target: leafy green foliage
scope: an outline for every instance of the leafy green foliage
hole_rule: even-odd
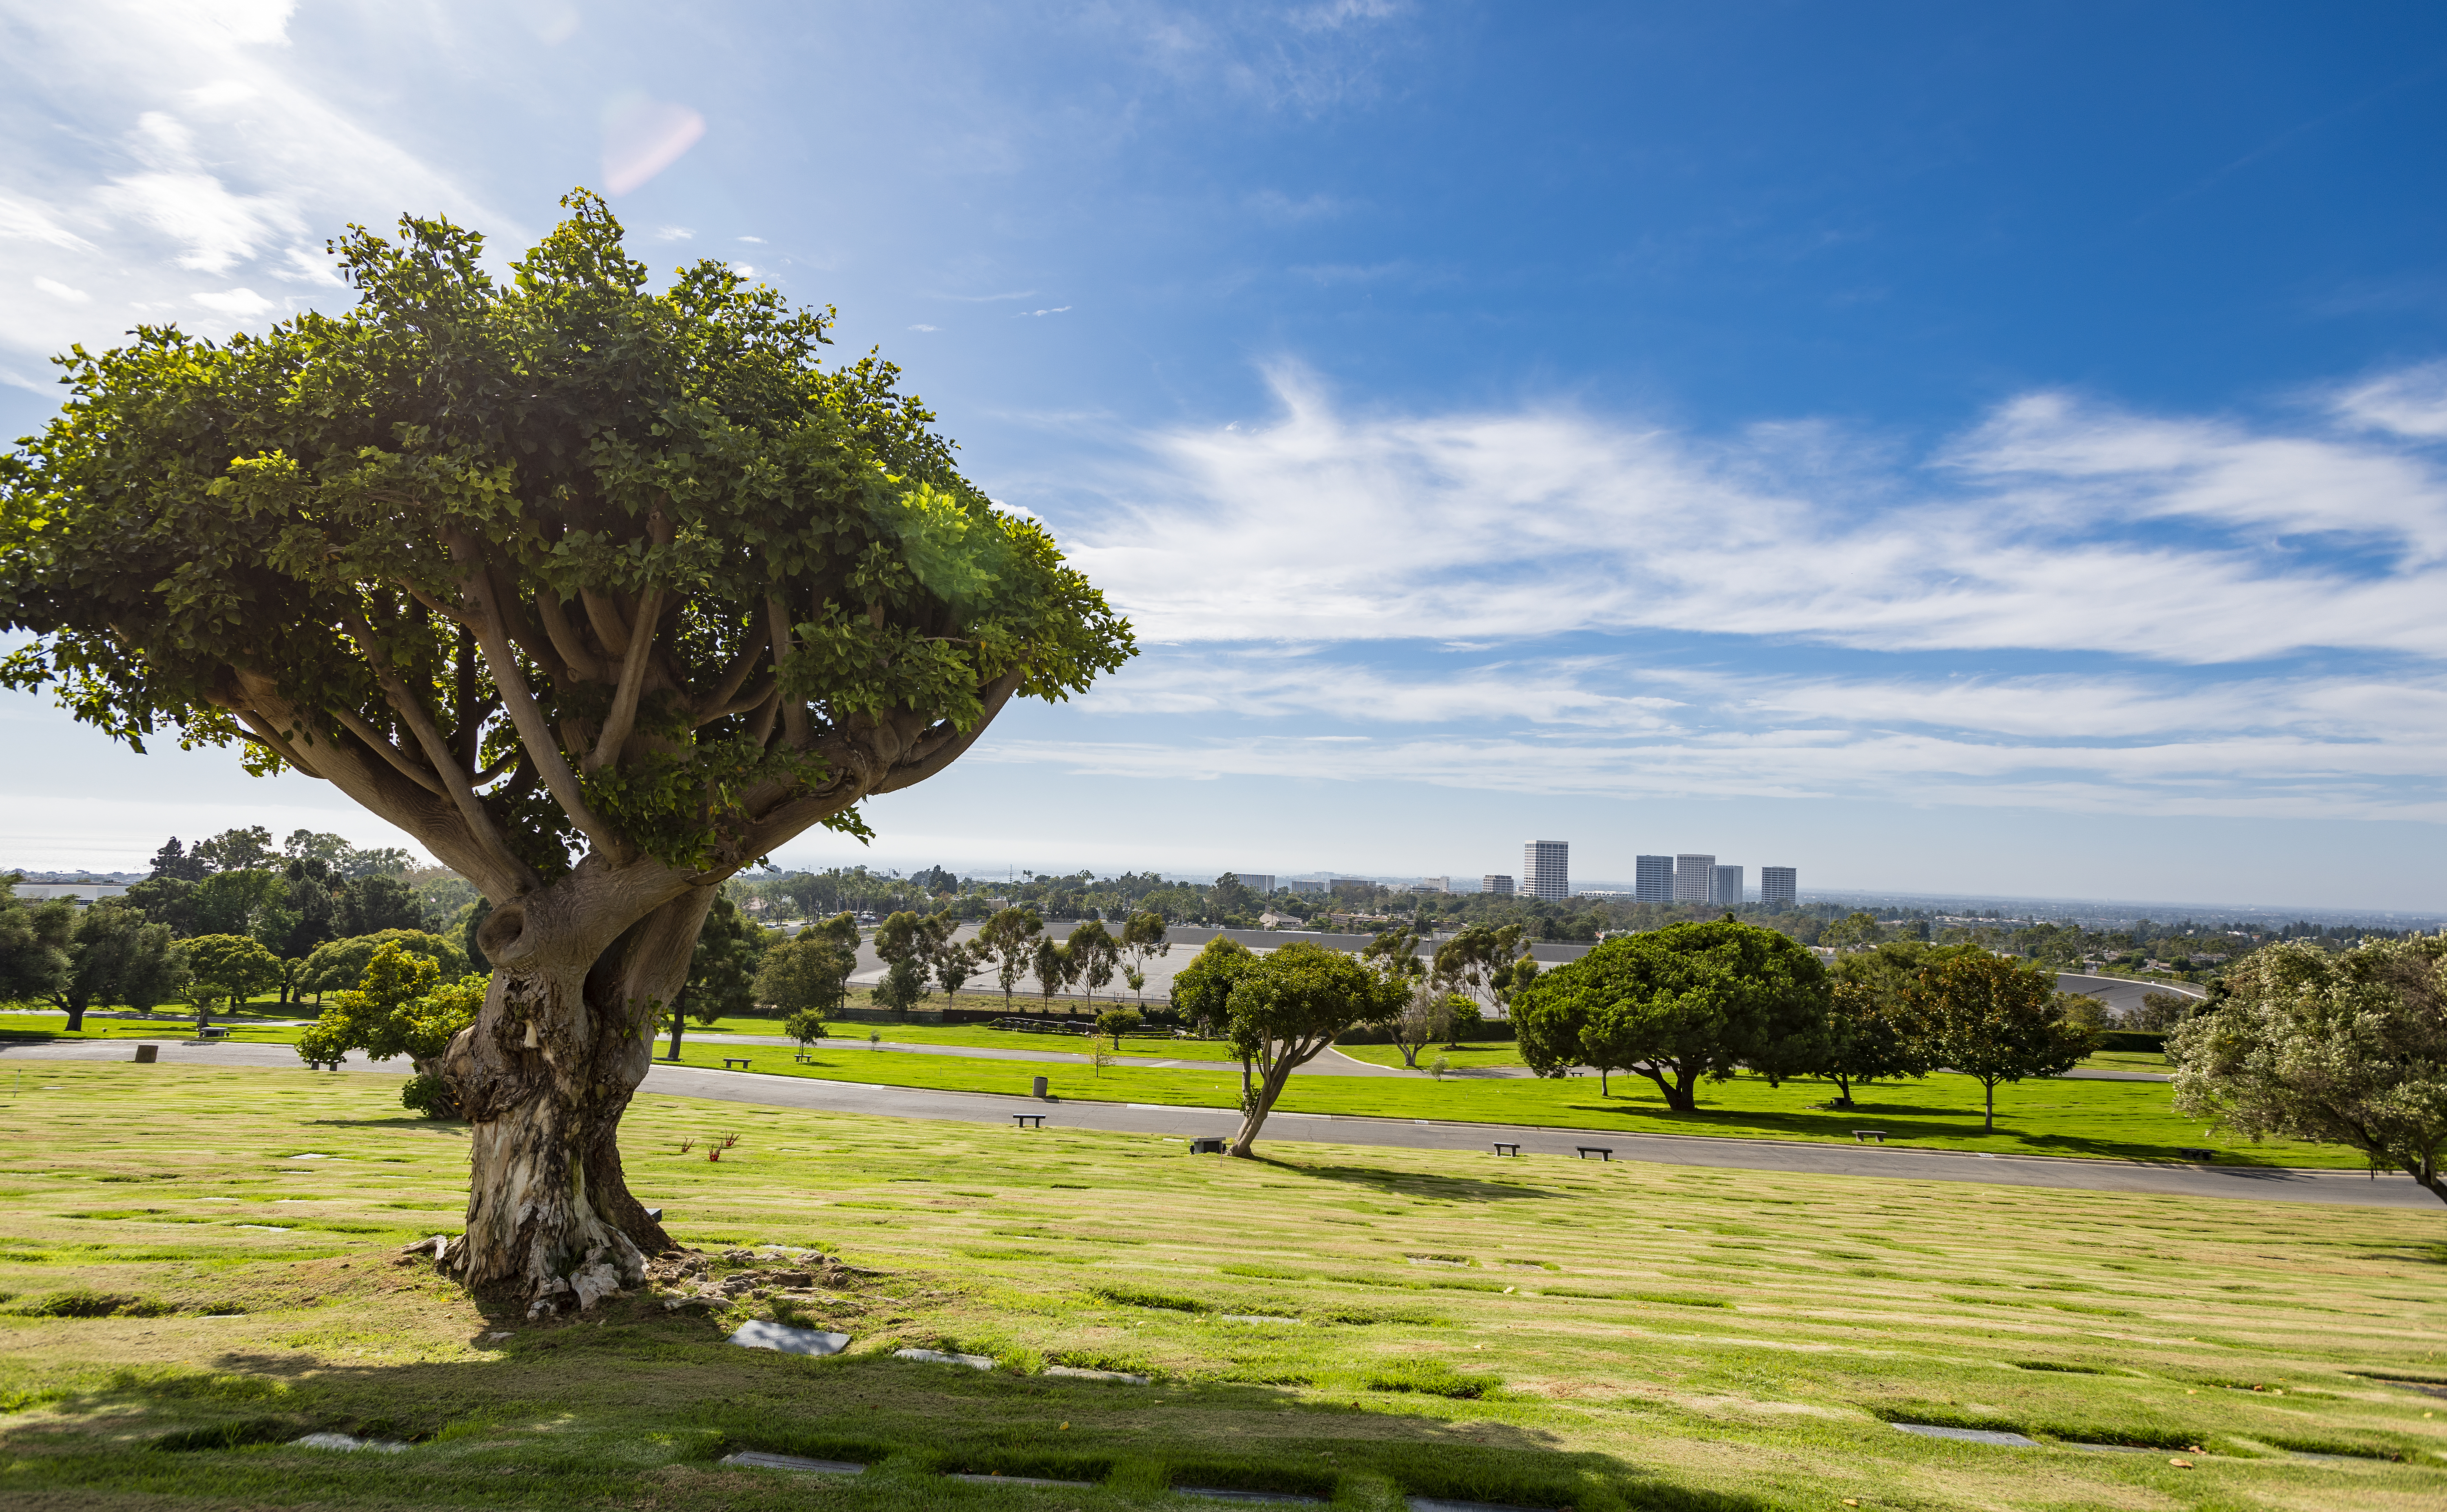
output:
[[[353,989],[362,981],[376,953],[389,943],[431,960],[442,977],[456,977],[470,969],[467,958],[454,942],[440,936],[410,930],[391,930],[332,941],[317,948],[308,956],[295,983],[298,991],[320,993]]]
[[[953,466],[953,448],[879,357],[821,367],[829,313],[799,310],[711,259],[654,293],[603,201],[580,191],[562,224],[496,281],[476,234],[441,220],[402,217],[396,240],[353,227],[332,248],[358,304],[218,344],[168,327],[141,327],[127,347],[63,357],[71,402],[0,465],[0,624],[35,636],[0,664],[0,685],[54,690],[75,716],[137,747],[168,729],[185,745],[244,743],[251,770],[302,766],[403,823],[500,899],[565,873],[579,849],[690,866],[737,866],[776,836],[820,822],[863,831],[852,805],[868,792],[923,778],[1012,693],[1058,701],[1132,654],[1131,633],[1034,521],[998,510]],[[271,861],[268,833],[253,858],[210,858],[222,870]]]
[[[2168,1039],[2178,1107],[2257,1140],[2274,1136],[2344,1144],[2362,1152],[2376,1166],[2401,1169],[2447,1202],[2447,1179],[2439,1159],[2447,1142],[2447,937],[2377,941],[2333,956],[2307,943],[2288,941],[2258,951],[2227,977],[2230,994],[2210,1011],[2179,1025]]]
[[[279,960],[258,942],[241,935],[214,935],[196,937],[185,942],[185,956],[192,978],[188,991],[199,1008],[214,1000],[227,999],[234,1009],[244,1000],[279,983],[282,975]]]
[[[1676,1110],[1690,1110],[1701,1076],[1726,1077],[1745,1068],[1777,1079],[1824,1065],[1830,992],[1824,969],[1810,952],[1781,934],[1727,918],[1607,939],[1585,956],[1540,975],[1520,995],[1512,1012],[1522,1057],[1540,1076],[1559,1076],[1574,1066],[1633,1070],[1650,1079]]]
[[[97,1004],[116,1002],[142,1011],[172,997],[186,980],[188,969],[166,925],[147,922],[142,913],[119,899],[102,899],[76,916],[67,946],[66,969],[49,996],[68,1013],[68,1030],[80,1030],[85,1011]]]
[[[315,1022],[300,1034],[296,1047],[302,1059],[333,1061],[349,1050],[361,1050],[376,1061],[406,1054],[424,1072],[439,1060],[453,1034],[473,1022],[485,998],[488,978],[471,974],[446,982],[441,967],[429,956],[415,954],[401,940],[386,940],[374,950],[356,988],[336,993]]]
[[[63,899],[30,907],[13,895],[18,875],[0,878],[0,1002],[44,996],[57,991],[69,973],[69,944],[75,922],[73,905]]]
[[[754,984],[755,998],[791,1014],[808,1011],[823,1015],[837,1013],[845,998],[845,980],[855,958],[844,955],[836,942],[811,931],[787,942],[768,948]]]
[[[1985,1125],[1993,1128],[1995,1086],[2069,1070],[2095,1049],[2095,1032],[2068,1019],[2051,969],[1973,949],[1919,973],[1903,988],[1903,1011],[1911,1017],[1923,1051],[1933,1063],[1980,1080],[1985,1094]]]

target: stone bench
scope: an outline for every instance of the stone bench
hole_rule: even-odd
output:
[[[737,1068],[745,1069],[751,1064],[749,1057],[723,1057],[723,1063],[726,1069]]]
[[[1605,1146],[1576,1146],[1579,1157],[1584,1160],[1595,1154],[1605,1162],[1610,1162],[1612,1150]]]
[[[1883,1144],[1887,1138],[1887,1131],[1876,1129],[1856,1129],[1852,1131],[1856,1143],[1873,1141]]]
[[[1519,1158],[1521,1145],[1517,1143],[1494,1142],[1492,1147],[1496,1156],[1500,1158]]]
[[[1015,1113],[1013,1116],[1016,1125],[1023,1128],[1032,1127],[1041,1128],[1046,1115],[1041,1114]]]
[[[1211,1154],[1223,1154],[1225,1143],[1222,1138],[1203,1137],[1189,1140],[1189,1150],[1193,1155]]]

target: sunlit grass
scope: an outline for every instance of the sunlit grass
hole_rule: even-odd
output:
[[[875,1275],[808,1299],[810,1316],[856,1336],[849,1357],[818,1362],[723,1348],[723,1320],[622,1303],[602,1327],[488,1319],[422,1268],[389,1263],[407,1239],[458,1226],[465,1130],[401,1116],[387,1080],[57,1062],[0,1109],[14,1159],[0,1193],[0,1468],[12,1494],[68,1506],[142,1494],[296,1505],[527,1504],[787,1505],[819,1492],[713,1465],[726,1446],[884,1458],[889,1472],[820,1495],[842,1506],[1133,1504],[1173,1479],[1327,1490],[1347,1505],[1387,1507],[1396,1487],[1554,1506],[2099,1505],[2429,1507],[2447,1494],[2438,1401],[2357,1371],[2441,1376],[2440,1218],[2375,1208],[2281,1209],[2241,1202],[1290,1144],[1261,1162],[1187,1157],[1178,1142],[1056,1129],[1025,1132],[642,1097],[625,1125],[631,1182],[692,1245],[812,1245]],[[264,1446],[144,1453],[166,1433],[284,1439],[313,1427],[394,1433],[422,1446],[378,1463]],[[2040,1438],[2156,1445],[2159,1455],[1990,1448],[1907,1438],[1881,1419],[2014,1427]],[[931,1478],[948,1466],[1104,1482],[1093,1493],[977,1489]],[[1052,1361],[1153,1373],[1153,1388],[1065,1384],[1025,1373]],[[886,1359],[906,1344],[993,1355],[994,1375]],[[132,1298],[128,1316],[41,1316],[47,1298]],[[2285,1446],[2358,1456],[2331,1465],[2285,1457]],[[742,1138],[709,1162],[709,1134]]]

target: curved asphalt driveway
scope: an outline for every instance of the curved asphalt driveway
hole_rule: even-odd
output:
[[[1264,1140],[1489,1154],[1493,1141],[1517,1142],[1525,1157],[1574,1159],[1577,1146],[1607,1147],[1619,1159],[1688,1166],[1967,1182],[2062,1189],[2438,1210],[2439,1201],[2402,1175],[2373,1178],[2350,1171],[1982,1155],[1917,1149],[1902,1145],[1869,1146],[1276,1112],[1269,1120]],[[939,1091],[657,1064],[650,1071],[640,1095],[657,1094],[865,1115],[1014,1125],[1015,1114],[1043,1115],[1047,1126],[1188,1138],[1229,1136],[1239,1117],[1232,1108],[1034,1100],[1019,1096]],[[159,1047],[163,1064],[294,1070],[300,1064],[291,1047],[223,1042],[202,1045],[165,1040]],[[133,1043],[115,1040],[0,1046],[0,1064],[36,1065],[48,1061],[128,1061]],[[351,1059],[349,1072],[405,1075],[407,1065]]]

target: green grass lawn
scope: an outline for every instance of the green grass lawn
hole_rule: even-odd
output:
[[[2436,1508],[2447,1495],[2447,1406],[2383,1377],[2447,1377],[2441,1219],[2432,1213],[2017,1189],[1312,1145],[1260,1162],[1187,1157],[1179,1142],[1069,1130],[1016,1131],[642,1097],[623,1131],[632,1183],[691,1246],[809,1245],[860,1274],[710,1313],[632,1297],[575,1322],[489,1315],[397,1251],[409,1238],[458,1228],[467,1131],[401,1116],[387,1081],[110,1064],[54,1064],[0,1107],[12,1159],[0,1204],[0,1501],[29,1507],[1120,1508],[1168,1503],[1167,1487],[1196,1484],[1311,1491],[1344,1508],[1394,1512],[1404,1492],[1600,1512],[1642,1506],[1746,1512],[1791,1508]],[[854,1335],[847,1354],[819,1361],[726,1347],[730,1328],[776,1307]],[[717,1463],[738,1447],[852,1459],[876,1466],[858,1480],[811,1482]],[[2015,1428],[2042,1442],[2020,1450],[1914,1438],[1891,1421]],[[407,1439],[399,1455],[330,1455],[286,1446],[316,1429]],[[912,1344],[993,1357],[991,1373],[890,1359]],[[949,1482],[945,1469],[1092,1482],[1081,1491]],[[1147,1389],[1045,1377],[1048,1363],[1153,1375]],[[741,1136],[711,1163],[707,1135]]]
[[[2271,1142],[2257,1145],[2228,1141],[2174,1112],[2167,1084],[2050,1079],[2000,1087],[1998,1128],[1982,1131],[1979,1085],[1967,1078],[1944,1074],[1856,1089],[1853,1110],[1812,1109],[1832,1095],[1827,1083],[1804,1080],[1773,1087],[1755,1076],[1703,1084],[1696,1113],[1673,1113],[1644,1078],[1618,1074],[1603,1097],[1597,1078],[1432,1081],[1427,1078],[1295,1076],[1278,1106],[1283,1110],[1610,1130],[1853,1143],[1855,1129],[1883,1128],[1892,1143],[1948,1149],[2096,1158],[2176,1159],[2178,1147],[2210,1145],[2230,1162],[2360,1168],[2361,1159],[2338,1147]],[[1052,1096],[1072,1100],[1237,1106],[1238,1066],[1220,1062],[1213,1071],[987,1061],[820,1047],[804,1066],[786,1048],[683,1045],[682,1064],[719,1068],[725,1055],[747,1058],[753,1072],[953,1090],[1026,1093],[1034,1076],[1046,1075]]]

